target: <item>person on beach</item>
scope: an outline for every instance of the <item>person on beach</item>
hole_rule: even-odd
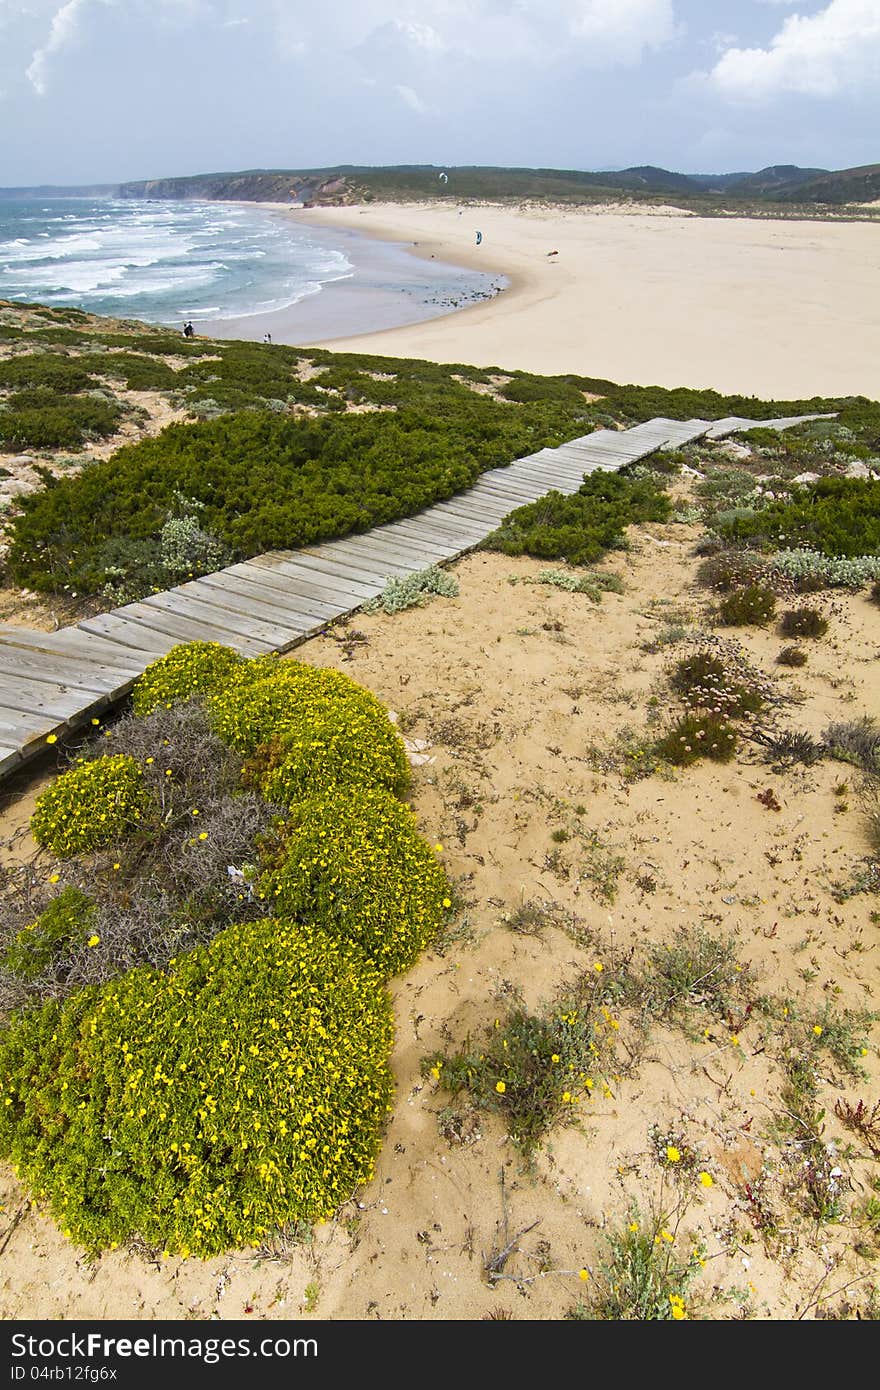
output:
[[[263,342],[271,344],[272,340],[270,333],[266,333],[263,338]]]
[[[184,325],[183,332],[183,337],[190,338],[194,337],[194,329],[191,321],[187,321]]]

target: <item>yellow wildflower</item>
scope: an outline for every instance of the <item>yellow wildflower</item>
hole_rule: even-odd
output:
[[[666,1147],[666,1158],[671,1164],[679,1161],[681,1157],[680,1151],[674,1146],[670,1145]]]
[[[496,1092],[500,1094],[504,1094],[506,1090],[506,1083],[502,1080],[500,1080],[496,1083],[495,1088]]]
[[[714,1185],[714,1181],[711,1175],[708,1171],[703,1170],[698,1174],[700,1184],[708,1189]]]

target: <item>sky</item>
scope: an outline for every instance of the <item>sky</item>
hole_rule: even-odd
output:
[[[97,183],[258,168],[310,169],[341,164],[495,165],[595,170],[652,164],[687,173],[730,173],[786,163],[835,169],[880,162],[880,0],[412,0],[44,0],[0,0],[0,187]]]

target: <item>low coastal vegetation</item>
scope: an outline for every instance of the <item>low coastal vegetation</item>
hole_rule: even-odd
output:
[[[8,583],[84,605],[112,607],[270,549],[331,540],[412,514],[469,487],[483,471],[603,427],[626,427],[657,415],[680,418],[834,412],[836,418],[781,444],[776,431],[756,431],[753,448],[773,457],[772,472],[792,476],[820,460],[823,468],[873,458],[880,449],[880,407],[862,398],[762,401],[708,391],[639,387],[573,375],[555,376],[234,341],[190,340],[136,323],[112,323],[78,311],[0,304],[0,444],[23,461],[37,485],[19,490],[6,502],[5,565]],[[758,483],[750,470],[730,470],[707,482],[704,503],[719,536],[738,541],[797,536],[796,548],[857,564],[875,546],[874,495],[855,479],[824,479],[821,508],[811,505],[809,490],[790,488],[791,498],[753,510]],[[495,539],[508,551],[591,564],[628,522],[661,517],[667,503],[656,473],[639,479],[636,470],[627,481],[613,475],[590,479],[575,499],[550,496],[506,522]],[[157,401],[177,418],[153,437],[137,438]],[[846,550],[825,534],[830,506],[849,538]],[[100,442],[122,438],[122,447],[94,451]]]
[[[257,1246],[279,1227],[324,1218],[370,1176],[393,1091],[388,1061],[393,1029],[386,980],[411,964],[439,931],[453,902],[437,848],[420,837],[413,812],[402,802],[409,771],[401,738],[374,696],[340,673],[275,659],[245,660],[216,644],[190,643],[152,664],[135,688],[134,710],[114,726],[96,732],[36,801],[32,834],[58,865],[47,881],[26,868],[2,906],[0,1081],[0,1150],[43,1198],[64,1232],[93,1253],[138,1237],[160,1251],[205,1257],[232,1247]]]

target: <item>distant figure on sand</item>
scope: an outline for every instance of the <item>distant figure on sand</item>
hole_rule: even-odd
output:
[[[266,333],[263,338],[263,342],[271,344],[272,340],[270,333]]]
[[[183,337],[190,338],[194,337],[194,329],[191,321],[187,321],[184,325],[183,332]]]

